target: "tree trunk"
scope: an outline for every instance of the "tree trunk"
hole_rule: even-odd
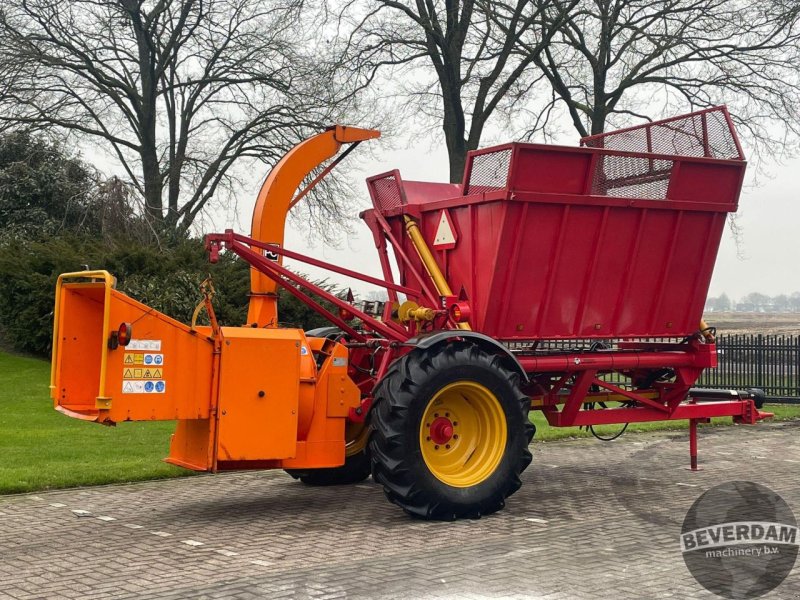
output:
[[[449,181],[452,183],[462,183],[467,151],[466,146],[463,142],[463,139],[459,145],[459,140],[453,140],[453,144],[448,138],[449,172]]]
[[[141,158],[146,212],[158,222],[163,222],[163,201],[162,197],[163,185],[157,147],[156,123],[157,119],[157,78],[155,70],[156,60],[150,38],[151,32],[147,30],[146,22],[141,11],[141,5],[130,0],[125,0],[123,4],[129,13],[137,43],[141,94],[136,108],[140,125],[139,139],[140,143],[139,153]]]
[[[592,111],[591,118],[591,131],[590,135],[597,135],[605,132],[605,128],[607,116],[607,112],[605,106],[600,104],[595,104],[594,110]]]
[[[148,215],[157,222],[163,221],[162,189],[159,164],[154,148],[143,148],[140,152],[142,163],[145,207]]]
[[[467,150],[467,144],[465,138],[465,121],[461,104],[460,90],[448,93],[447,85],[443,85],[443,91],[444,113],[443,126],[449,161],[449,182],[458,183],[462,182]]]

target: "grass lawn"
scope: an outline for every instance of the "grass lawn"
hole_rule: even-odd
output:
[[[49,376],[49,362],[0,352],[0,494],[32,491],[46,489],[181,476],[191,472],[161,462],[168,452],[170,435],[175,427],[173,422],[122,423],[113,428],[69,418],[54,411],[48,394]],[[536,440],[553,440],[574,437],[589,437],[591,433],[573,428],[550,428],[539,411],[532,411],[532,417],[537,427]],[[648,423],[631,425],[627,431],[677,430],[688,428],[687,421],[669,423]],[[800,419],[800,405],[769,405],[766,410],[776,413],[776,420]],[[598,433],[616,432],[619,426],[597,427]],[[731,423],[729,419],[714,419],[717,425]]]
[[[107,427],[66,417],[53,409],[48,390],[50,374],[49,362],[0,352],[0,490],[0,494],[116,482],[172,477],[191,473],[160,461],[168,454],[170,435],[174,429],[174,422],[121,423],[116,427]]]

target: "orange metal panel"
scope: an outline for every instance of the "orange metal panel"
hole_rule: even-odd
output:
[[[59,328],[59,338],[57,344],[57,386],[54,401],[56,407],[61,406],[77,412],[90,411],[96,413],[96,399],[99,395],[101,356],[104,351],[103,328],[103,284],[71,284],[63,286],[59,300],[61,324]]]
[[[214,423],[213,419],[203,419],[201,420],[178,420],[176,431],[171,440],[169,457],[165,461],[185,468],[200,471],[213,470],[213,457],[210,451],[213,443],[213,431]]]
[[[349,353],[346,347],[340,344],[335,344],[332,349],[331,356],[326,362],[320,375],[319,392],[325,394],[327,398],[327,405],[326,416],[342,418],[347,417],[351,408],[357,408],[360,404],[360,391],[348,374],[348,357]]]
[[[330,419],[325,422],[328,427],[327,434],[332,439],[316,441],[299,441],[297,445],[297,457],[281,461],[280,468],[289,469],[320,468],[329,468],[343,465],[345,460],[344,419]],[[340,439],[333,439],[338,435]]]
[[[218,461],[232,461],[287,458],[294,456],[296,452],[301,349],[304,338],[302,331],[287,329],[222,328],[223,342],[220,366]]]
[[[296,457],[282,461],[282,468],[318,468],[339,466],[344,463],[345,453],[345,427],[349,410],[360,405],[360,391],[348,375],[348,349],[342,345],[328,340],[321,345],[319,341],[311,339],[310,343],[326,356],[317,377],[312,423],[307,432],[298,439]]]

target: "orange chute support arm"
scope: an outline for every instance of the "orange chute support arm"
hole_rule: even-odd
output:
[[[283,246],[286,216],[293,204],[292,198],[304,179],[320,164],[337,154],[343,144],[349,144],[380,137],[380,131],[336,125],[298,144],[283,157],[270,172],[259,193],[254,210],[251,237],[258,241]],[[257,270],[251,268],[251,294],[248,313],[248,324],[274,327],[278,324],[276,283]]]

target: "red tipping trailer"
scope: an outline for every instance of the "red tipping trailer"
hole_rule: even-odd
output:
[[[689,421],[691,466],[697,468],[696,425],[717,415],[750,425],[770,415],[759,411],[763,398],[756,394],[692,389],[703,369],[716,366],[715,332],[700,320],[727,214],[736,210],[746,164],[727,110],[721,107],[582,140],[581,147],[507,144],[469,153],[461,185],[404,181],[397,170],[367,179],[374,207],[361,215],[372,232],[384,278],[372,277],[285,249],[282,223],[288,210],[358,143],[378,136],[378,132],[338,126],[300,143],[276,165],[259,194],[251,237],[228,231],[207,236],[206,245],[213,262],[223,248],[235,252],[253,267],[247,326],[219,328],[214,316],[209,285],[195,315],[205,306],[211,327],[183,326],[111,289],[114,278],[102,271],[104,282],[74,283],[93,274],[72,273],[58,296],[51,393],[58,408],[69,415],[107,423],[119,418],[180,418],[169,461],[194,469],[283,468],[307,484],[353,483],[372,475],[392,501],[412,515],[432,519],[474,518],[498,510],[521,485],[520,474],[532,460],[528,445],[534,433],[528,410],[541,410],[553,427],[683,419]],[[389,301],[356,303],[329,293],[282,266],[285,256],[387,289]],[[275,291],[278,284],[326,317],[333,326],[308,332],[279,326]],[[131,327],[140,332],[135,348],[156,346],[171,382],[129,381],[136,352],[118,351],[132,340]],[[60,368],[63,355],[78,344],[91,343],[100,354],[99,385],[88,375]],[[345,144],[354,144],[296,195],[301,182]],[[177,376],[197,370],[199,356],[212,367],[198,369],[199,378]],[[130,320],[113,332],[111,318]],[[89,320],[97,333],[84,340]],[[77,307],[90,311],[81,321]]]
[[[401,283],[420,289],[409,269],[423,270],[410,238],[403,236],[404,214],[418,220],[421,232],[452,288],[469,300],[472,328],[496,339],[509,341],[554,338],[686,337],[698,329],[727,212],[735,212],[746,166],[725,110],[717,109],[678,119],[586,139],[581,148],[530,144],[507,144],[469,153],[462,186],[403,181],[397,170],[368,179],[373,206],[385,218],[406,254],[412,257],[410,266],[401,262]]]

